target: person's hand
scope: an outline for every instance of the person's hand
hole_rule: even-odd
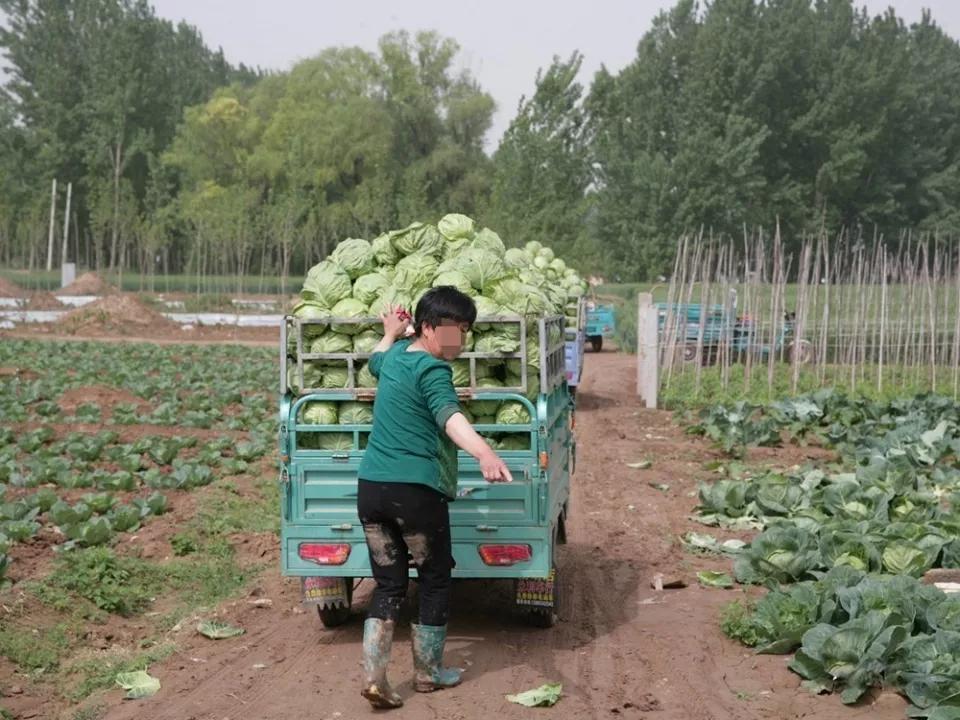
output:
[[[410,315],[402,307],[396,306],[389,306],[387,312],[380,316],[384,326],[384,335],[394,340],[398,339],[404,335],[411,326],[410,322],[411,320]]]
[[[513,478],[507,466],[500,457],[491,451],[483,456],[480,460],[480,467],[482,475],[487,482],[492,483],[512,482]]]

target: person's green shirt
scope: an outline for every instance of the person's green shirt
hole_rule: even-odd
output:
[[[453,383],[451,366],[423,351],[408,351],[411,340],[397,341],[388,351],[373,354],[369,362],[369,370],[378,380],[377,391],[373,412],[373,429],[358,474],[361,479],[370,481],[418,483],[432,487],[452,499],[456,496],[457,474],[457,449],[444,430],[448,419],[461,410]]]

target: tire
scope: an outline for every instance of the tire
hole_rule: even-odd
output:
[[[805,339],[801,339],[790,343],[787,354],[788,361],[792,363],[795,361],[799,364],[809,364],[815,360],[816,352],[811,342]]]
[[[346,605],[335,607],[317,607],[318,612],[321,622],[325,628],[330,629],[341,626],[347,622],[351,616],[353,585],[353,578],[344,578],[347,585],[347,601]]]
[[[594,352],[598,353],[602,351],[603,343],[603,336],[592,336],[590,339],[591,347]]]
[[[531,609],[525,613],[525,620],[528,625],[535,628],[546,629],[554,628],[559,621],[559,616],[558,611],[561,600],[560,587],[560,575],[557,569],[555,562],[553,566],[554,574],[554,604],[552,608],[545,608]]]
[[[684,363],[696,363],[700,358],[698,353],[696,344],[687,343],[682,346],[682,351],[681,358]]]

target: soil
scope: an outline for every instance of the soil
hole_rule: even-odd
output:
[[[55,295],[78,296],[82,296],[95,295],[99,296],[111,294],[118,292],[116,288],[105,281],[98,275],[94,272],[86,272],[74,280],[74,282],[61,289],[56,291]]]
[[[179,326],[131,295],[110,295],[68,312],[56,324],[58,331],[74,334],[94,335],[101,333],[130,336],[137,333],[151,335],[157,332],[180,330]]]
[[[21,298],[25,297],[27,293],[24,290],[14,283],[0,276],[0,297],[11,298]]]
[[[698,587],[696,569],[729,569],[729,561],[686,555],[679,546],[678,535],[699,527],[689,519],[698,480],[711,476],[703,465],[717,455],[704,441],[685,436],[668,413],[640,409],[633,393],[633,364],[630,357],[603,353],[588,355],[577,411],[578,469],[574,477],[568,544],[559,548],[561,622],[551,630],[532,629],[507,610],[512,588],[506,583],[472,581],[455,584],[446,661],[467,669],[461,687],[424,696],[412,692],[407,611],[395,642],[390,676],[407,704],[390,718],[465,720],[488,718],[528,718],[541,713],[558,719],[743,720],[802,718],[809,720],[901,720],[906,703],[892,692],[877,693],[857,707],[843,707],[837,696],[813,697],[787,668],[787,656],[757,656],[721,635],[718,620],[721,607],[741,593]],[[362,616],[371,590],[369,580],[358,587],[352,620],[336,630],[324,630],[315,612],[300,605],[298,581],[279,576],[279,542],[270,535],[248,535],[234,538],[247,554],[269,565],[251,594],[218,608],[220,618],[245,628],[243,637],[215,642],[197,635],[187,623],[175,634],[179,653],[148,668],[163,684],[157,696],[136,702],[124,701],[119,690],[104,695],[107,720],[274,720],[281,717],[354,720],[375,715],[359,694]],[[564,698],[552,710],[530,710],[507,702],[503,696],[547,683],[563,682]],[[791,447],[756,459],[788,465],[823,456],[822,451]],[[650,581],[657,573],[687,581],[684,589],[655,591]],[[636,470],[625,466],[642,458],[654,461],[650,470]],[[26,698],[16,700],[15,709],[30,707]]]
[[[62,310],[65,306],[58,300],[56,296],[49,292],[43,291],[37,291],[30,295],[25,307],[26,310]]]

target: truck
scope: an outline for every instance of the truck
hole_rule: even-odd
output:
[[[614,336],[615,328],[615,309],[613,305],[597,303],[594,299],[586,303],[586,321],[585,332],[586,338],[594,352],[601,352],[604,339],[609,339]]]
[[[560,569],[556,561],[556,546],[566,542],[566,525],[570,504],[570,486],[576,455],[571,396],[566,382],[564,316],[530,319],[517,316],[479,317],[474,327],[508,327],[519,339],[517,352],[464,352],[459,360],[469,367],[469,378],[456,386],[461,401],[481,401],[522,410],[522,424],[500,422],[475,424],[475,429],[494,445],[515,478],[511,484],[489,484],[483,478],[477,461],[460,452],[457,498],[449,505],[456,579],[504,580],[513,583],[513,605],[534,627],[552,627],[557,621]],[[310,337],[324,326],[364,323],[371,328],[380,322],[375,318],[319,319],[286,316],[281,326],[279,426],[281,530],[281,572],[300,579],[303,602],[316,606],[322,624],[329,629],[349,620],[355,585],[372,576],[364,534],[356,511],[357,473],[372,424],[342,415],[335,423],[308,422],[310,403],[371,403],[376,397],[376,387],[360,387],[358,379],[370,353],[351,352],[339,353],[312,352]],[[488,364],[513,363],[520,373],[512,386],[486,387],[478,375]],[[310,371],[316,363],[338,363],[347,368],[347,387],[325,388]]]
[[[808,363],[815,358],[815,348],[808,339],[796,337],[796,320],[793,313],[785,312],[771,343],[770,330],[760,328],[751,317],[736,313],[736,299],[734,295],[728,304],[703,305],[695,303],[672,304],[657,303],[659,335],[662,345],[672,334],[677,360],[681,362],[708,365],[718,362],[722,348],[726,348],[732,360],[743,360],[749,355],[760,361],[766,360],[772,352],[789,362]]]
[[[584,354],[586,338],[586,301],[582,297],[567,307],[567,320],[565,330],[565,360],[567,385],[572,396],[575,396],[582,377]]]

